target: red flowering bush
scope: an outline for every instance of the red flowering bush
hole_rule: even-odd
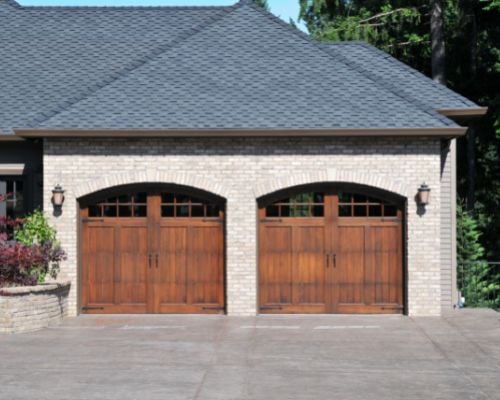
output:
[[[35,285],[44,281],[46,274],[50,273],[55,277],[58,263],[67,257],[55,238],[55,230],[49,227],[45,218],[40,211],[36,211],[25,219],[14,219],[7,217],[0,218],[0,286],[25,285]],[[5,200],[6,196],[0,196],[0,202]]]

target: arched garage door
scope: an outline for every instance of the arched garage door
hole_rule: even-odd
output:
[[[81,268],[82,312],[91,313],[219,313],[224,311],[224,273],[223,230],[224,208],[222,199],[206,197],[197,193],[151,187],[128,187],[81,200]]]
[[[259,295],[261,313],[401,313],[403,309],[403,201],[390,196],[383,192],[354,186],[340,188],[320,187],[295,189],[259,201]]]

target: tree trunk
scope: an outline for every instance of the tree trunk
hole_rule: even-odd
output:
[[[445,85],[445,48],[443,26],[442,4],[441,0],[431,0],[431,39],[432,61],[432,78],[436,81],[444,85]]]
[[[476,177],[477,173],[476,158],[476,125],[473,121],[469,126],[467,137],[467,196],[466,200],[467,209],[472,215],[474,212],[474,207],[476,199]],[[473,8],[469,16],[470,28],[470,41],[469,45],[470,57],[470,80],[468,85],[471,90],[476,80],[477,70],[477,23],[475,10]]]

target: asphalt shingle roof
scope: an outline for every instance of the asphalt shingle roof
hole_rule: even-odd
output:
[[[51,115],[62,106],[69,104],[95,89],[103,82],[110,79],[173,43],[193,33],[195,29],[228,12],[226,7],[145,7],[141,8],[127,7],[106,8],[88,7],[26,7],[16,8],[0,1],[0,132],[11,133],[14,127],[36,127],[36,122]]]
[[[478,105],[443,85],[436,82],[423,74],[375,47],[365,42],[354,42],[322,42],[321,45],[334,56],[338,56],[344,59],[349,63],[361,68],[371,74],[374,79],[383,81],[385,86],[392,85],[406,97],[412,101],[428,105],[435,109],[454,108],[465,108],[478,107]]]
[[[436,113],[435,108],[474,107],[473,103],[424,77],[375,49],[359,44],[328,46],[311,40],[280,20],[245,1],[231,7],[187,7],[117,8],[17,7],[0,0],[0,128],[2,133],[12,133],[14,128],[121,129],[223,129],[372,128],[437,127],[454,126],[454,122]],[[413,81],[404,81],[411,74]]]

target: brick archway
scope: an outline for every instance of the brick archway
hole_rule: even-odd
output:
[[[143,170],[145,171],[133,171],[105,176],[100,179],[88,181],[75,189],[74,196],[78,199],[88,195],[111,187],[134,184],[151,183],[161,183],[192,187],[217,195],[224,198],[228,198],[225,186],[219,181],[202,178],[198,175],[194,174],[171,171]]]
[[[259,198],[274,192],[284,189],[296,186],[318,183],[349,183],[369,186],[390,192],[406,198],[411,198],[412,194],[412,190],[403,183],[384,176],[373,174],[361,173],[356,171],[352,171],[332,169],[325,169],[312,172],[308,172],[285,176],[263,182],[254,188],[255,197]]]

